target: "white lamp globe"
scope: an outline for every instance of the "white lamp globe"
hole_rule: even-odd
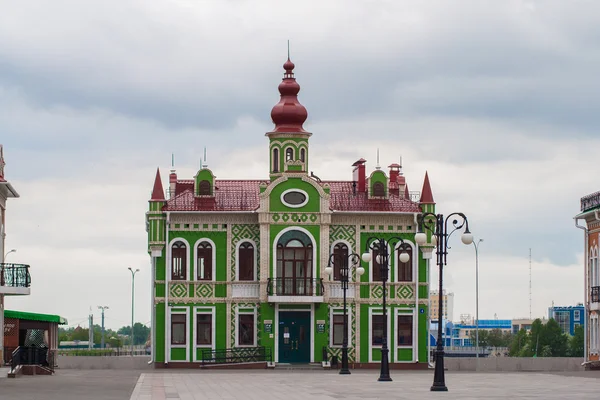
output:
[[[372,257],[370,253],[368,252],[366,252],[362,254],[362,260],[367,263],[371,262]]]
[[[325,269],[325,272],[327,275],[331,275],[333,271],[333,268],[331,266],[327,266]]]
[[[410,257],[408,253],[404,252],[400,254],[399,258],[402,263],[407,263],[410,259]]]
[[[417,244],[421,246],[427,243],[427,235],[423,232],[419,232],[415,234],[415,240]]]
[[[466,232],[461,236],[461,240],[465,245],[469,245],[473,243],[473,236],[470,232]]]
[[[433,246],[437,246],[437,236],[433,235],[432,235],[431,239],[431,243]]]
[[[358,276],[362,276],[364,274],[365,270],[362,266],[361,266],[356,269],[356,273]]]
[[[381,255],[378,254],[376,257],[376,260],[377,264],[382,264],[382,259]]]

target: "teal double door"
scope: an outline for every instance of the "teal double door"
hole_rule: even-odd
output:
[[[310,312],[298,311],[279,311],[278,344],[278,362],[283,363],[310,363],[311,335]]]

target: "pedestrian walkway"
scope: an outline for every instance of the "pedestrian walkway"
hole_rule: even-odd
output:
[[[412,399],[496,399],[594,399],[600,391],[600,379],[587,379],[584,372],[575,376],[566,376],[536,373],[446,373],[446,382],[450,392],[434,393],[429,391],[433,375],[431,371],[423,372],[412,371],[408,372],[392,371],[393,382],[377,382],[378,371],[355,371],[350,375],[340,375],[335,371],[228,371],[160,372],[144,373],[140,376],[130,400],[152,400],[175,399],[187,400],[206,399],[283,400],[344,399]],[[592,373],[595,378],[599,375]]]

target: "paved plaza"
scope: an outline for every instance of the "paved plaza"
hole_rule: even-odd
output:
[[[600,390],[600,371],[552,374],[542,373],[475,373],[447,372],[446,377],[449,393],[433,393],[429,391],[433,375],[431,371],[415,372],[392,371],[393,382],[377,382],[378,371],[357,371],[349,376],[339,376],[336,371],[172,371],[74,370],[58,370],[54,376],[25,376],[15,379],[0,379],[0,399],[29,400],[43,400],[48,399],[73,400],[77,399],[96,400],[217,399],[275,400],[314,399],[495,399],[596,399]]]

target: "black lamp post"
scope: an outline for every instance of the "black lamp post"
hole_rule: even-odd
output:
[[[443,214],[423,213],[420,220],[418,232],[415,236],[415,241],[421,246],[427,244],[427,234],[423,231],[429,231],[432,235],[432,239],[431,243],[436,246],[437,260],[437,264],[439,268],[439,276],[438,335],[436,349],[434,353],[435,362],[434,379],[430,391],[447,391],[444,372],[444,347],[442,339],[443,292],[443,268],[446,264],[447,251],[450,247],[448,245],[448,241],[452,233],[459,229],[465,227],[465,231],[462,236],[461,239],[464,244],[469,245],[473,243],[473,237],[469,230],[467,218],[463,213],[453,213],[444,218]],[[453,216],[451,230],[448,234],[448,222]]]
[[[371,251],[373,250],[378,252],[376,260],[380,268],[383,293],[383,329],[381,355],[381,364],[379,381],[392,381],[389,371],[389,351],[387,341],[388,326],[386,300],[387,294],[386,286],[389,276],[389,256],[394,254],[397,244],[400,251],[400,262],[408,262],[410,258],[409,254],[405,252],[404,240],[398,237],[393,237],[388,239],[371,237],[366,240],[365,252],[362,256],[363,261],[368,263],[372,260]],[[388,251],[388,246],[391,246],[391,255]]]
[[[342,355],[342,365],[339,374],[351,374],[348,363],[348,329],[347,306],[347,292],[349,281],[350,263],[356,270],[357,276],[361,276],[364,272],[364,268],[360,264],[360,255],[353,253],[348,256],[336,254],[330,254],[329,265],[325,268],[325,272],[330,276],[334,270],[334,266],[336,262],[336,257],[338,258],[337,262],[341,262],[340,269],[340,280],[343,292],[343,332]]]

